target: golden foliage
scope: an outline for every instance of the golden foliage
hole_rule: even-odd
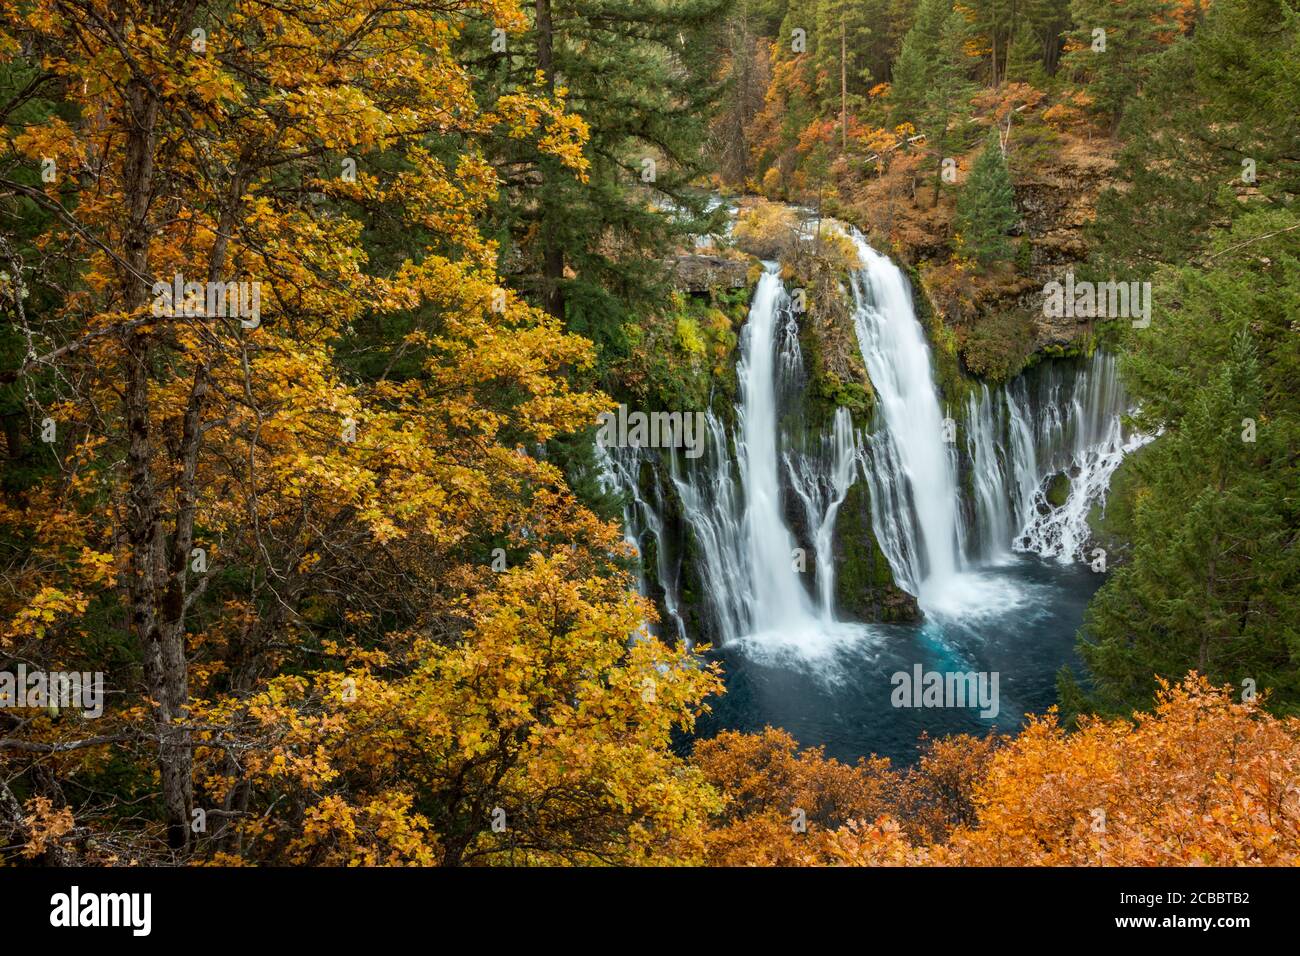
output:
[[[917,765],[900,775],[881,760],[850,767],[823,759],[819,750],[796,755],[794,741],[774,730],[751,738],[729,734],[697,748],[695,762],[729,797],[726,811],[705,839],[717,858],[733,864],[1024,866],[1028,865],[1125,866],[1248,865],[1293,866],[1300,862],[1300,719],[1272,717],[1256,701],[1236,702],[1229,688],[1217,689],[1195,674],[1179,685],[1163,684],[1154,712],[1135,714],[1133,720],[1086,719],[1076,732],[1066,733],[1053,714],[1034,719],[1013,738],[952,738],[931,743]],[[788,813],[801,803],[826,810],[803,834],[792,831]]]

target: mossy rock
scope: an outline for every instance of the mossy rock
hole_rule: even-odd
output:
[[[865,482],[858,481],[849,490],[837,516],[833,548],[836,570],[835,594],[837,611],[864,622],[906,622],[919,620],[920,612],[914,597],[897,586],[887,559],[877,542],[872,528],[869,491]]]
[[[1112,477],[1104,505],[1095,504],[1088,515],[1088,523],[1094,542],[1106,552],[1108,564],[1112,567],[1124,563],[1131,551],[1134,532],[1136,504],[1146,489],[1141,473],[1146,454],[1151,446],[1149,445],[1127,454]]]
[[[799,336],[808,382],[805,398],[807,425],[811,431],[821,433],[828,427],[838,407],[845,407],[849,411],[856,428],[866,428],[869,424],[876,397],[862,358],[846,287],[852,263],[837,254],[821,255],[814,251],[805,250],[795,259],[782,265],[793,277],[791,286],[805,289],[806,312],[799,316]]]
[[[1036,327],[1031,316],[1022,309],[983,315],[961,331],[961,356],[966,368],[980,378],[992,384],[1001,384],[1024,370],[1035,350]]]
[[[958,337],[937,313],[930,299],[922,274],[916,267],[909,265],[900,265],[908,277],[911,288],[915,314],[925,333],[930,345],[936,383],[940,396],[950,409],[963,407],[968,394],[976,387],[976,381],[965,373],[963,369]]]
[[[1069,475],[1063,472],[1057,474],[1051,479],[1046,492],[1047,501],[1054,508],[1062,508],[1069,498],[1071,483]]]

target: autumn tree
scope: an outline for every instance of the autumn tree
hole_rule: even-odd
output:
[[[1054,713],[1030,719],[1023,731],[1007,739],[956,737],[929,743],[918,765],[901,772],[875,760],[852,768],[810,751],[800,755],[786,735],[770,730],[761,735],[720,735],[711,748],[697,747],[696,762],[727,793],[735,794],[705,839],[728,863],[757,865],[942,866],[1082,866],[1295,865],[1300,859],[1300,808],[1294,783],[1300,767],[1300,719],[1272,717],[1255,698],[1244,700],[1194,674],[1177,685],[1162,683],[1154,712],[1113,719],[1088,718],[1076,732],[1066,733]],[[789,826],[788,806],[797,799],[811,804],[832,794],[830,825],[810,825],[802,834]],[[834,815],[846,810],[862,814],[846,821]]]
[[[934,862],[964,865],[1100,865],[1104,866],[1295,865],[1300,856],[1300,810],[1293,785],[1300,756],[1300,721],[1275,719],[1262,712],[1258,700],[1241,701],[1194,675],[1180,685],[1162,684],[1154,714],[1137,714],[1134,720],[1088,721],[1074,734],[1065,733],[1052,715],[1033,721],[993,759],[986,779],[976,790],[977,826],[959,828],[933,856]]]
[[[5,660],[107,672],[109,710],[93,727],[76,714],[0,712],[4,819],[46,800],[54,817],[71,801],[62,780],[104,796],[80,802],[63,848],[88,860],[220,859],[464,862],[500,793],[521,802],[531,783],[584,795],[544,826],[551,853],[602,853],[616,831],[664,834],[639,787],[651,785],[666,814],[679,805],[665,733],[711,686],[711,677],[649,640],[626,652],[640,608],[627,602],[617,534],[573,500],[557,468],[527,450],[587,427],[607,400],[569,385],[593,363],[591,345],[515,294],[499,273],[500,247],[480,232],[503,183],[486,154],[505,138],[577,183],[589,175],[584,125],[544,78],[488,92],[453,52],[456,34],[485,18],[513,38],[531,26],[514,2],[205,4],[42,0],[2,13],[4,152],[0,167],[4,307],[18,335],[7,335],[3,382],[22,391],[21,470],[7,469],[1,518],[6,556],[0,653]],[[501,694],[428,749],[464,769],[454,784],[404,778],[378,738],[409,731],[422,702],[449,701],[495,667]],[[372,707],[368,755],[303,740],[302,727],[325,737],[347,723],[340,706]],[[540,716],[530,744],[509,712],[527,701],[543,715],[582,705],[558,730]],[[509,646],[514,607],[555,607]],[[553,658],[557,643],[592,663],[580,674]],[[590,763],[561,758],[539,777],[552,743]],[[136,807],[130,835],[117,820],[119,799]],[[631,682],[654,673],[657,693],[636,697]],[[281,841],[280,805],[301,831]]]
[[[725,795],[720,817],[713,821],[706,837],[707,860],[714,865],[792,865],[804,857],[806,842],[818,843],[828,834],[856,819],[873,819],[887,809],[887,789],[892,783],[886,760],[872,758],[852,767],[826,757],[820,748],[801,750],[795,740],[783,731],[767,728],[763,733],[749,736],[728,731],[696,745],[692,761],[711,785]]]

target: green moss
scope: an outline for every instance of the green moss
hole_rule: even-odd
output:
[[[735,363],[739,329],[747,313],[748,290],[740,290],[696,298],[679,292],[671,295],[662,310],[623,327],[629,345],[628,358],[613,369],[605,388],[617,398],[644,410],[701,410],[712,406],[725,414],[734,403],[737,393]]]
[[[856,253],[851,256],[845,251],[844,242],[834,241],[829,230],[827,239],[818,250],[802,249],[798,255],[781,265],[790,289],[804,289],[807,312],[799,320],[800,344],[808,380],[803,409],[809,431],[820,433],[830,424],[837,408],[844,407],[849,411],[855,427],[864,428],[869,424],[876,399],[862,359],[846,290]]]
[[[920,615],[914,599],[897,586],[887,559],[875,538],[871,524],[869,492],[864,482],[857,482],[849,490],[839,512],[835,530],[836,586],[836,604],[839,611],[856,619],[866,621],[900,622],[916,620]]]
[[[959,408],[963,406],[967,396],[975,387],[976,382],[963,372],[957,335],[935,312],[925,288],[922,276],[914,266],[901,266],[907,274],[912,288],[915,313],[930,342],[936,382],[940,395],[949,408]]]
[[[980,316],[966,332],[961,350],[966,369],[990,383],[1001,383],[1015,376],[1026,367],[1034,350],[1035,326],[1031,316],[1022,310],[1011,311]]]
[[[1046,494],[1047,501],[1055,508],[1063,507],[1069,496],[1071,484],[1069,476],[1064,473],[1059,473],[1050,480]]]

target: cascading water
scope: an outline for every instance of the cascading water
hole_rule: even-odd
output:
[[[967,404],[967,445],[972,464],[976,514],[982,533],[972,549],[985,560],[1004,560],[1012,550],[1065,561],[1080,560],[1090,535],[1087,519],[1094,506],[1104,505],[1111,478],[1124,456],[1149,441],[1149,436],[1125,433],[1124,418],[1129,406],[1113,356],[1097,351],[1084,369],[1069,375],[1057,365],[1026,375],[993,393],[985,386]],[[1067,482],[1063,502],[1052,503],[1048,490],[1058,475]]]
[[[985,732],[991,719],[1011,723],[1054,702],[1057,671],[1074,660],[1073,640],[1091,595],[1102,580],[1085,565],[1089,513],[1104,500],[1111,476],[1123,456],[1146,439],[1125,432],[1127,404],[1112,358],[1100,353],[1087,362],[1046,361],[1003,387],[978,386],[953,409],[946,408],[935,382],[932,355],[903,271],[852,233],[861,263],[847,282],[858,343],[877,401],[867,432],[857,432],[847,409],[837,409],[825,428],[810,427],[817,406],[803,402],[810,383],[800,349],[800,328],[774,264],[761,276],[739,344],[737,406],[704,412],[704,455],[691,459],[674,450],[614,449],[605,457],[606,482],[627,492],[627,534],[645,548],[644,590],[665,610],[662,633],[708,640],[724,660],[728,691],[696,727],[703,736],[724,728],[755,731],[774,724],[844,760],[875,752],[910,760],[917,733]],[[944,673],[1003,674],[997,717],[958,707],[907,711],[892,702],[893,679],[919,666]],[[896,623],[849,623],[836,617],[836,559],[846,577],[865,588],[857,607]],[[899,587],[913,594],[926,619],[916,624],[883,577],[876,545]],[[860,499],[844,508],[856,481],[864,481],[870,509],[868,537]]]
[[[853,481],[859,452],[847,410],[837,410],[830,431],[811,452],[791,446],[780,431],[781,394],[801,388],[804,370],[791,303],[774,265],[769,265],[759,282],[741,338],[733,457],[724,422],[711,410],[705,414],[705,454],[684,462],[676,451],[666,452],[669,473],[721,644],[744,644],[753,651],[818,656],[834,643],[859,637],[863,628],[836,622],[833,611],[834,569],[832,539],[837,511]],[[626,520],[637,522],[628,534],[637,538],[643,529],[655,537],[659,578],[672,603],[669,609],[677,622],[677,569],[664,561],[672,550],[664,540],[663,523],[636,487],[644,449],[616,449],[606,455],[603,470],[611,486],[623,488],[631,499]],[[812,569],[784,519],[783,478],[800,502],[813,545]],[[815,576],[815,591],[804,582],[810,569]]]
[[[833,564],[834,531],[839,509],[856,477],[859,461],[857,441],[848,409],[837,408],[829,434],[822,437],[816,453],[806,454],[791,450],[786,452],[785,459],[793,490],[800,500],[807,526],[812,530],[816,572],[818,604],[824,619],[833,611],[835,579]]]
[[[736,447],[741,481],[745,491],[744,532],[753,597],[751,628],[763,632],[783,627],[804,628],[815,619],[809,597],[795,570],[795,540],[782,519],[778,450],[776,369],[777,333],[784,317],[785,291],[774,269],[762,276],[742,339],[742,356],[738,371],[740,398]]]
[[[850,282],[858,344],[878,401],[870,434],[856,434],[847,409],[839,408],[821,436],[801,431],[801,394],[807,384],[796,317],[775,265],[769,263],[758,284],[740,342],[734,431],[714,409],[705,413],[705,454],[698,459],[644,449],[612,449],[604,458],[607,482],[628,492],[627,535],[654,544],[653,575],[667,619],[665,629],[685,641],[692,614],[707,614],[710,638],[724,645],[809,658],[875,631],[867,626],[838,621],[835,612],[835,530],[841,504],[859,476],[867,480],[873,532],[899,586],[916,596],[924,612],[946,621],[1001,614],[1020,605],[1023,596],[1015,575],[996,572],[1023,552],[1070,561],[1083,557],[1089,510],[1103,499],[1113,469],[1141,439],[1123,437],[1126,402],[1111,358],[1099,353],[1082,371],[1067,363],[1051,363],[997,390],[983,386],[966,401],[960,426],[940,403],[928,341],[913,309],[911,289],[902,271],[855,232],[851,236],[861,261]],[[694,610],[683,601],[682,554],[692,560]],[[1064,503],[1052,504],[1061,488],[1049,493],[1054,475],[1069,478]],[[811,568],[799,550],[801,542],[812,550]],[[663,516],[671,511],[681,519],[671,529]]]
[[[598,441],[594,446],[598,469],[597,480],[605,492],[621,491],[628,495],[623,517],[624,539],[635,548],[643,563],[638,568],[638,591],[644,596],[649,596],[650,590],[645,568],[642,535],[648,535],[654,544],[655,564],[655,579],[662,590],[661,600],[672,635],[687,646],[691,643],[679,606],[679,568],[673,560],[673,552],[661,517],[664,507],[662,488],[657,476],[653,478],[653,502],[646,501],[642,496],[638,479],[641,459],[638,448],[607,448]]]
[[[942,613],[969,612],[1011,597],[995,583],[971,571],[1007,563],[1015,550],[1068,561],[1081,559],[1090,534],[1087,519],[1094,505],[1103,504],[1110,479],[1123,457],[1148,439],[1125,435],[1123,418],[1129,407],[1112,357],[1099,351],[1081,372],[1057,363],[992,393],[985,384],[968,399],[965,417],[971,525],[964,523],[963,496],[958,492],[957,423],[943,416],[934,384],[930,349],[914,313],[910,288],[900,269],[854,234],[863,267],[854,278],[855,321],[864,359],[878,398],[877,424],[865,444],[876,534],[900,585],[916,595],[923,609]],[[1070,484],[1063,503],[1053,504],[1048,495],[1052,477],[1065,474]]]
[[[924,601],[927,595],[950,588],[960,567],[956,453],[949,439],[954,433],[953,422],[945,420],[934,383],[929,346],[914,314],[910,286],[896,264],[870,247],[858,233],[853,235],[863,267],[853,277],[855,324],[864,361],[878,399],[876,426],[866,443],[874,525],[877,538],[900,585]]]
[[[727,454],[726,434],[716,416],[709,415],[711,442],[703,463],[691,463],[684,477],[675,469],[674,478],[685,520],[696,543],[724,643],[743,642],[755,651],[793,651],[813,657],[831,641],[847,639],[861,630],[835,622],[833,611],[833,563],[830,556],[835,514],[850,483],[856,451],[847,412],[836,414],[834,429],[815,457],[785,447],[779,426],[779,397],[785,384],[804,375],[796,327],[788,297],[775,267],[769,265],[759,282],[741,338],[734,463]],[[817,594],[811,595],[803,579],[806,563],[783,516],[781,462],[803,505],[814,540]]]

